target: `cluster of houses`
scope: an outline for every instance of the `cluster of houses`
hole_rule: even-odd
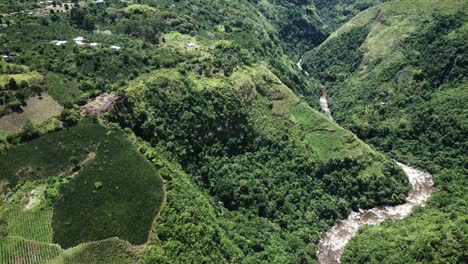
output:
[[[91,47],[96,47],[100,44],[95,42],[89,43],[85,43],[86,39],[85,38],[80,36],[73,39],[74,43],[81,46],[82,45],[88,45]],[[51,43],[52,44],[56,46],[60,46],[64,45],[68,43],[68,41],[64,40],[52,40]],[[112,45],[111,44],[110,49],[118,51],[119,50],[121,50],[121,47],[116,45]]]

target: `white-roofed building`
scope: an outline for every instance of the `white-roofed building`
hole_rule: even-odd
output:
[[[52,43],[50,44],[53,44],[57,46],[59,46],[63,45],[67,43],[67,41],[54,40],[50,42]]]
[[[196,44],[192,42],[190,42],[186,44],[185,47],[189,49],[191,49],[196,48]]]

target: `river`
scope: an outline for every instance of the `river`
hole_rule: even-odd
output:
[[[434,183],[431,175],[427,173],[418,170],[402,163],[396,162],[403,170],[408,177],[412,187],[406,199],[406,203],[396,206],[381,206],[366,210],[361,209],[357,212],[352,212],[347,219],[341,221],[320,236],[318,255],[318,262],[322,264],[333,264],[340,263],[340,258],[346,245],[349,241],[357,232],[359,228],[364,225],[377,225],[388,219],[401,219],[407,217],[415,206],[419,206],[424,207],[427,203],[433,192],[434,188]],[[331,117],[331,113],[327,103],[326,92],[326,87],[322,86],[322,95],[320,102],[322,109],[327,115]]]

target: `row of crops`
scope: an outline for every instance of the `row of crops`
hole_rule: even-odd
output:
[[[114,259],[113,263],[132,263],[136,260],[130,245],[144,244],[148,239],[153,222],[163,198],[162,180],[154,166],[140,153],[120,128],[107,128],[92,118],[86,118],[73,128],[47,134],[19,146],[0,156],[0,171],[5,172],[0,175],[0,181],[6,182],[8,186],[5,193],[0,194],[0,263],[102,263],[103,259]],[[35,202],[31,204],[34,195]]]
[[[59,255],[62,251],[59,246],[50,244],[37,242],[26,240],[22,238],[16,237],[0,237],[0,263],[7,263],[38,264],[42,264],[46,263]]]
[[[52,212],[50,209],[38,210],[25,210],[17,206],[14,206],[9,213],[7,218],[8,226],[7,231],[9,235],[22,237],[26,239],[41,242],[48,243],[52,243],[52,228],[51,224],[52,220]]]

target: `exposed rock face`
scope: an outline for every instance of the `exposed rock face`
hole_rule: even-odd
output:
[[[89,102],[85,105],[80,107],[81,113],[83,115],[97,115],[105,112],[111,107],[114,102],[120,99],[120,96],[119,96],[114,93],[103,93],[94,99],[87,101]]]

